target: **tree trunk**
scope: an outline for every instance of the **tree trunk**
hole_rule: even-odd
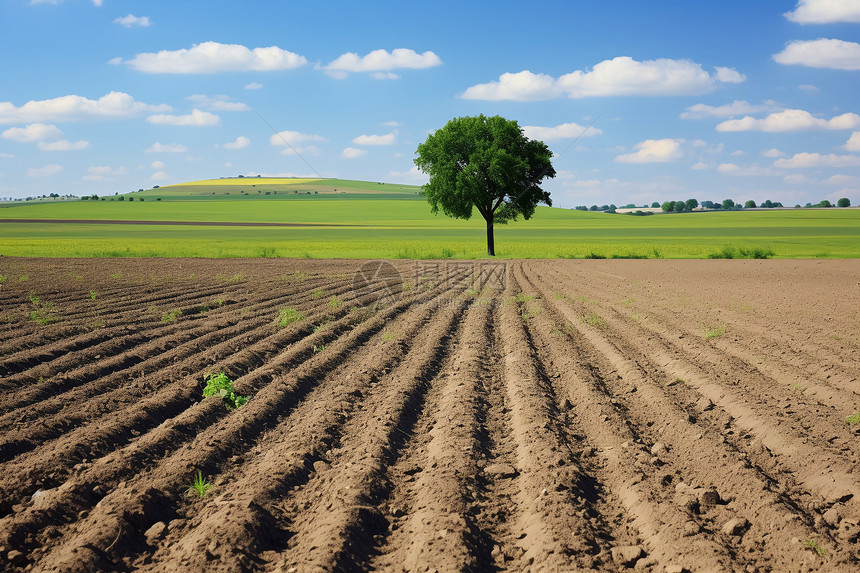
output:
[[[487,247],[489,256],[495,256],[494,247],[494,240],[493,221],[492,216],[486,220],[487,224]]]

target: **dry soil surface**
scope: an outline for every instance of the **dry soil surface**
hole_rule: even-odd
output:
[[[9,571],[624,571],[857,571],[860,566],[860,261],[553,261],[463,262],[134,259],[74,260],[0,258],[0,567]],[[205,375],[224,371],[248,403],[230,411],[219,397],[202,398]],[[213,487],[202,497],[189,489],[198,473]],[[282,316],[300,319],[280,326]]]

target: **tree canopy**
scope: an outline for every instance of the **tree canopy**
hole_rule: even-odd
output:
[[[476,208],[486,221],[487,231],[488,255],[494,256],[493,223],[505,224],[521,215],[530,220],[538,203],[551,204],[550,194],[539,187],[543,179],[556,176],[551,162],[552,154],[542,141],[528,139],[515,121],[496,116],[490,117],[480,116],[454,118],[417,147],[415,165],[430,178],[423,191],[433,213],[441,211],[449,217],[469,220]]]

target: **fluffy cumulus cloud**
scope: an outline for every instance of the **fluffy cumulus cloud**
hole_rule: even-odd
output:
[[[352,140],[353,144],[368,146],[384,146],[394,144],[396,140],[396,133],[392,132],[384,135],[360,135]]]
[[[799,40],[789,43],[783,51],[773,56],[776,62],[787,65],[801,65],[809,67],[837,69],[842,70],[860,70],[860,44],[836,39],[821,39],[806,41]]]
[[[145,152],[150,153],[183,153],[187,151],[187,147],[178,143],[164,144],[157,142],[145,150]]]
[[[860,132],[854,131],[847,142],[844,147],[847,151],[860,151]]]
[[[419,184],[426,183],[428,180],[428,176],[419,170],[416,166],[412,166],[409,170],[401,172],[397,171],[390,171],[388,177],[393,181],[402,181],[410,183]]]
[[[164,171],[157,171],[151,175],[151,180],[162,181],[168,179],[169,177],[168,173]]]
[[[84,140],[80,140],[75,142],[71,142],[66,140],[57,140],[59,141],[48,142],[42,141],[38,142],[39,149],[46,151],[70,151],[86,149],[90,147],[90,143]]]
[[[258,90],[263,88],[264,87],[262,83],[256,82],[247,83],[244,87],[245,90]]]
[[[564,96],[574,98],[605,96],[644,96],[697,95],[713,91],[718,82],[738,83],[744,81],[745,77],[734,69],[721,67],[712,75],[705,71],[700,64],[687,60],[664,59],[637,61],[630,57],[623,56],[600,62],[589,71],[577,70],[557,78],[544,74],[536,74],[526,70],[516,73],[504,73],[497,81],[471,86],[460,96],[465,99],[497,101],[505,100],[532,101],[552,99]]]
[[[790,158],[777,159],[774,163],[775,167],[786,168],[806,168],[829,167],[841,168],[846,167],[860,167],[860,157],[851,155],[842,155],[830,154],[824,155],[817,153],[804,153],[796,154]]]
[[[717,125],[716,130],[722,132],[757,131],[770,132],[788,132],[812,130],[842,130],[860,127],[860,116],[853,113],[846,113],[832,118],[828,120],[817,118],[805,110],[790,109],[768,115],[762,119],[757,119],[750,116],[746,116],[740,119],[727,120]]]
[[[155,161],[151,163],[151,167],[154,169],[158,170],[162,170],[166,168],[166,163],[162,161]]]
[[[784,157],[785,153],[776,148],[773,148],[762,151],[761,154],[762,156],[770,158],[775,158]]]
[[[126,15],[128,16],[120,17],[116,18],[112,23],[118,24],[127,28],[136,27],[149,27],[151,23],[148,17],[138,17],[131,14]]]
[[[10,102],[0,102],[0,124],[55,121],[69,121],[87,119],[112,119],[133,117],[145,112],[155,112],[170,111],[170,105],[151,105],[136,101],[133,97],[126,93],[113,91],[95,100],[76,95],[69,95],[46,100],[32,100],[20,106],[16,106]]]
[[[345,147],[340,155],[344,158],[355,158],[360,157],[366,154],[367,150],[350,147]]]
[[[246,103],[230,101],[230,97],[223,95],[210,96],[204,95],[193,95],[186,98],[201,108],[214,111],[246,111],[251,109]]]
[[[222,148],[228,150],[235,150],[244,148],[249,146],[251,143],[250,139],[244,136],[238,136],[235,141],[229,142],[222,145]]]
[[[776,103],[772,101],[767,101],[763,104],[759,105],[753,105],[746,101],[736,101],[731,103],[719,106],[712,106],[704,104],[697,104],[689,107],[679,115],[681,119],[698,119],[716,117],[733,117],[739,115],[772,111],[777,108]]]
[[[746,81],[747,77],[736,70],[732,68],[716,66],[715,68],[716,72],[715,77],[717,81],[725,83],[742,83]]]
[[[196,109],[193,109],[191,113],[186,115],[179,115],[159,114],[151,115],[145,119],[149,123],[157,125],[184,126],[203,127],[220,125],[220,118],[214,114]]]
[[[684,155],[681,146],[683,140],[675,139],[649,139],[634,145],[635,153],[623,154],[616,157],[615,161],[622,163],[648,164],[653,163],[665,163],[675,161],[679,159]]]
[[[59,173],[63,170],[62,166],[56,164],[52,164],[37,168],[31,168],[27,170],[27,175],[30,177],[48,177]]]
[[[356,53],[349,52],[343,54],[322,68],[332,77],[342,79],[350,73],[370,73],[375,79],[394,79],[398,77],[392,70],[405,69],[423,69],[442,65],[442,61],[433,51],[426,51],[420,54],[411,49],[399,48],[389,52],[383,49],[374,50],[364,56],[360,56]]]
[[[583,137],[589,137],[598,135],[604,133],[600,129],[588,126],[581,126],[572,122],[558,125],[554,127],[530,126],[523,126],[523,131],[527,138],[540,140],[545,142]]]
[[[843,22],[860,23],[860,4],[855,0],[799,0],[795,10],[784,14],[787,19],[802,24],[819,24]]]
[[[239,71],[276,71],[297,68],[307,63],[306,58],[302,56],[275,46],[250,49],[242,45],[217,43],[212,41],[194,45],[190,49],[164,50],[154,53],[142,53],[129,60],[113,59],[111,63],[123,63],[138,71],[149,73],[194,74]]]
[[[9,128],[0,134],[1,138],[19,142],[35,142],[58,139],[64,135],[60,129],[53,125],[39,123],[35,123],[20,127]]]
[[[297,131],[285,130],[272,135],[270,138],[270,145],[277,146],[293,146],[299,144],[318,142],[323,142],[327,140],[319,135],[302,133]]]

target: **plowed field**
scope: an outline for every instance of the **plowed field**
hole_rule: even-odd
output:
[[[860,353],[860,261],[677,261],[382,262],[274,260],[2,259],[0,270],[0,569],[11,571],[620,571],[857,571],[860,566],[860,415]],[[202,398],[206,375],[224,371],[249,403],[230,411],[219,397]],[[213,487],[202,497],[189,489],[198,471]]]

